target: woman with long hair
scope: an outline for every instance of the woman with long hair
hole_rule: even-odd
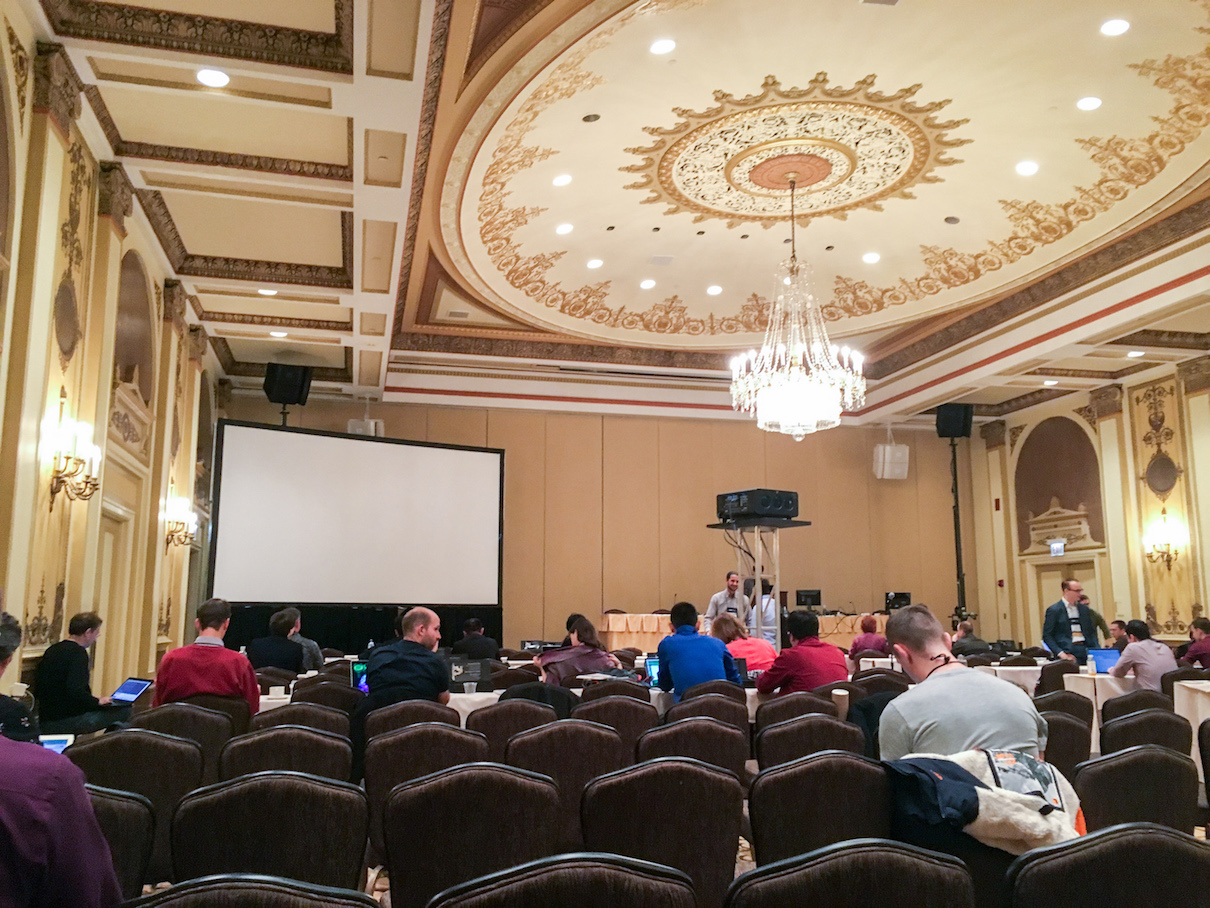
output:
[[[571,687],[576,677],[581,674],[603,671],[621,667],[619,661],[607,651],[598,638],[595,628],[587,618],[579,616],[569,629],[570,645],[547,651],[534,658],[534,663],[541,669],[543,681],[565,687]]]
[[[764,671],[770,667],[777,655],[773,646],[766,639],[751,637],[748,629],[735,616],[724,612],[714,619],[709,633],[723,642],[733,658],[744,658],[749,671]]]

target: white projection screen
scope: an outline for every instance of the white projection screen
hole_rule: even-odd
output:
[[[210,594],[235,603],[357,605],[501,605],[503,451],[402,442],[222,420],[217,439],[215,497],[211,545]]]

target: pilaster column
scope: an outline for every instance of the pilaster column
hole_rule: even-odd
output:
[[[1007,425],[1002,419],[980,426],[980,435],[984,449],[981,456],[977,448],[972,448],[972,475],[976,568],[979,608],[979,632],[985,639],[1020,638],[1022,628],[1020,617],[1012,606],[1017,580],[1012,567],[1008,515],[1009,450],[1007,444]]]
[[[1141,565],[1141,542],[1138,529],[1138,520],[1130,516],[1138,513],[1136,473],[1122,386],[1117,383],[1093,390],[1090,395],[1089,409],[1095,421],[1099,447],[1105,540],[1109,563],[1113,608],[1105,610],[1107,619],[1118,618],[1125,620],[1134,617],[1142,618],[1145,598]]]
[[[1190,515],[1189,526],[1195,597],[1195,604],[1202,607],[1201,615],[1206,616],[1207,591],[1210,586],[1210,356],[1204,356],[1178,365],[1177,374],[1183,399],[1188,436],[1186,456],[1188,469]]]

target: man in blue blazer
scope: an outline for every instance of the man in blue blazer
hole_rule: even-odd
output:
[[[1097,628],[1088,606],[1080,602],[1083,591],[1082,583],[1075,579],[1064,579],[1061,585],[1063,598],[1046,609],[1042,640],[1054,656],[1082,664],[1086,662],[1088,649],[1098,647]]]

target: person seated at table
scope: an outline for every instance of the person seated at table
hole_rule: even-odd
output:
[[[659,686],[661,690],[672,692],[674,702],[679,702],[684,691],[700,683],[713,680],[728,680],[738,685],[743,684],[733,658],[722,641],[717,638],[698,634],[699,617],[695,606],[688,602],[678,602],[672,608],[669,615],[672,634],[663,638],[656,649],[659,662]]]
[[[811,691],[825,684],[848,680],[848,669],[844,655],[838,647],[819,640],[819,617],[806,609],[795,609],[787,618],[786,627],[791,643],[790,647],[782,650],[770,668],[756,678],[757,691],[768,694],[777,690],[780,695],[800,691]]]
[[[750,610],[747,621],[750,632],[756,633],[758,619],[760,623],[760,635],[771,644],[776,643],[777,633],[777,621],[776,604],[772,595],[773,587],[771,582],[762,579],[761,585],[762,589],[761,603],[759,611],[755,606]]]
[[[224,638],[231,621],[231,606],[225,599],[213,598],[198,605],[194,624],[198,635],[193,643],[170,650],[162,657],[156,675],[152,705],[157,706],[167,703],[180,701],[199,694],[208,694],[226,697],[242,697],[248,703],[251,715],[256,715],[260,706],[260,690],[253,667],[245,656],[224,646]]]
[[[764,671],[772,665],[777,655],[776,651],[770,643],[762,638],[753,638],[747,629],[736,616],[726,613],[720,613],[713,621],[710,628],[710,635],[722,641],[734,659],[745,659],[748,671]]]
[[[964,620],[959,622],[952,639],[952,653],[956,656],[967,656],[990,652],[990,645],[975,634],[973,623],[969,620]]]
[[[862,615],[860,625],[862,633],[854,639],[849,651],[852,656],[866,650],[873,650],[889,656],[890,652],[885,637],[877,632],[877,619],[872,615]]]
[[[254,669],[274,667],[298,674],[303,673],[305,653],[302,645],[289,639],[291,635],[300,629],[301,617],[298,608],[287,607],[273,614],[269,620],[270,635],[252,640],[247,647],[246,654]]]
[[[533,661],[541,671],[541,681],[569,688],[575,686],[575,679],[579,675],[621,668],[619,660],[607,651],[598,639],[595,628],[587,618],[580,616],[569,629],[570,646],[547,651],[534,657]]]
[[[21,702],[8,696],[0,694],[0,735],[15,741],[26,742],[36,742],[39,734],[38,721]],[[15,617],[0,609],[0,676],[7,669],[21,643],[22,635],[21,624]],[[4,604],[0,594],[0,607]]]
[[[1198,665],[1204,669],[1210,668],[1210,619],[1199,617],[1192,620],[1189,632],[1193,642],[1180,660],[1181,665]]]
[[[1115,620],[1110,623],[1110,646],[1116,649],[1120,654],[1129,643],[1126,633],[1126,622],[1119,620]]]
[[[499,645],[494,639],[486,636],[484,632],[484,627],[480,619],[472,617],[463,622],[463,637],[452,645],[452,654],[463,656],[476,660],[487,659],[496,659],[499,652]]]
[[[1168,646],[1151,638],[1151,632],[1144,621],[1134,619],[1126,623],[1127,638],[1130,642],[1122,651],[1118,661],[1109,671],[1114,677],[1124,677],[1130,669],[1134,670],[1137,688],[1162,691],[1161,679],[1162,675],[1177,668],[1175,656]]]
[[[34,681],[34,694],[38,702],[42,732],[46,734],[83,734],[98,731],[111,725],[129,721],[132,711],[129,705],[112,704],[109,697],[96,698],[91,691],[89,650],[100,636],[103,621],[96,612],[83,612],[73,616],[68,623],[68,637],[47,648],[37,666]]]
[[[571,613],[566,620],[565,627],[567,635],[559,646],[566,647],[573,645],[571,642],[570,632],[577,621],[586,617],[579,613]]]

